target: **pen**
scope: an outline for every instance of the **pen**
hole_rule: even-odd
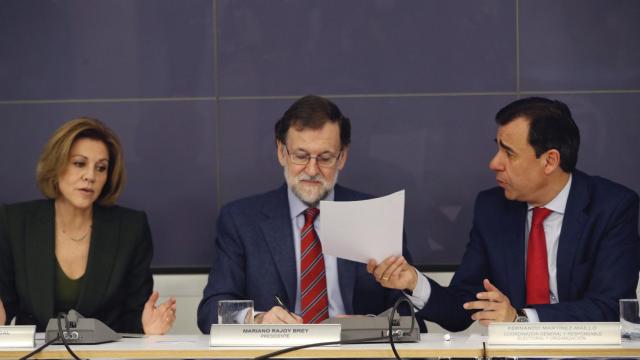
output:
[[[281,307],[287,311],[289,315],[290,315],[295,318],[295,317],[288,309],[284,304],[282,300],[276,295],[274,295],[275,300],[276,304],[277,305]]]

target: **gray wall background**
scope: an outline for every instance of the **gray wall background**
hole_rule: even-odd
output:
[[[502,106],[520,96],[541,95],[559,99],[569,104],[583,136],[579,167],[640,190],[637,143],[640,136],[640,1],[634,0],[391,0],[263,1],[199,0],[21,1],[0,1],[0,203],[17,202],[40,197],[34,181],[36,160],[49,135],[64,121],[84,115],[100,118],[118,133],[124,145],[129,181],[119,204],[148,211],[156,248],[154,267],[172,269],[210,266],[216,219],[220,207],[234,199],[275,188],[284,181],[276,161],[272,128],[275,121],[297,97],[310,93],[328,96],[353,120],[353,138],[350,158],[339,182],[380,196],[404,188],[407,192],[405,223],[413,256],[419,265],[458,264],[467,241],[475,193],[495,184],[487,165],[495,150],[493,114]]]

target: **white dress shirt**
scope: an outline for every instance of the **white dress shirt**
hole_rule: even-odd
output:
[[[572,176],[570,175],[569,179],[563,188],[556,197],[542,207],[552,210],[551,214],[543,221],[547,252],[548,271],[549,277],[550,303],[554,304],[559,302],[557,284],[557,254],[560,235],[567,202],[572,181]],[[528,203],[528,209],[526,226],[525,230],[527,235],[525,238],[525,270],[526,266],[529,234],[532,220],[533,206]],[[538,322],[539,318],[536,310],[524,308],[524,310],[530,322]]]

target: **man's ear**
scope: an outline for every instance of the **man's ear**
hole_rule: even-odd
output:
[[[558,168],[560,167],[560,162],[561,160],[559,151],[556,149],[551,149],[542,155],[545,161],[544,166],[544,170],[545,174],[549,175]]]
[[[284,167],[286,164],[286,154],[285,145],[281,142],[278,140],[276,141],[277,145],[277,155],[279,163]]]
[[[346,162],[348,155],[349,146],[345,146],[342,150],[340,156],[340,157],[338,160],[338,170],[342,171]]]

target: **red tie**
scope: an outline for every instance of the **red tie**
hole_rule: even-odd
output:
[[[550,300],[549,280],[547,256],[546,241],[543,224],[544,220],[552,211],[545,208],[534,208],[533,212],[530,232],[528,244],[526,282],[526,301],[528,305],[541,304],[549,304]]]
[[[301,274],[300,278],[301,286],[301,306],[302,316],[304,323],[318,323],[327,318],[328,318],[328,302],[324,258],[322,252],[322,247],[313,225],[315,219],[319,214],[319,209],[315,208],[309,208],[304,211],[305,223],[301,231]]]

